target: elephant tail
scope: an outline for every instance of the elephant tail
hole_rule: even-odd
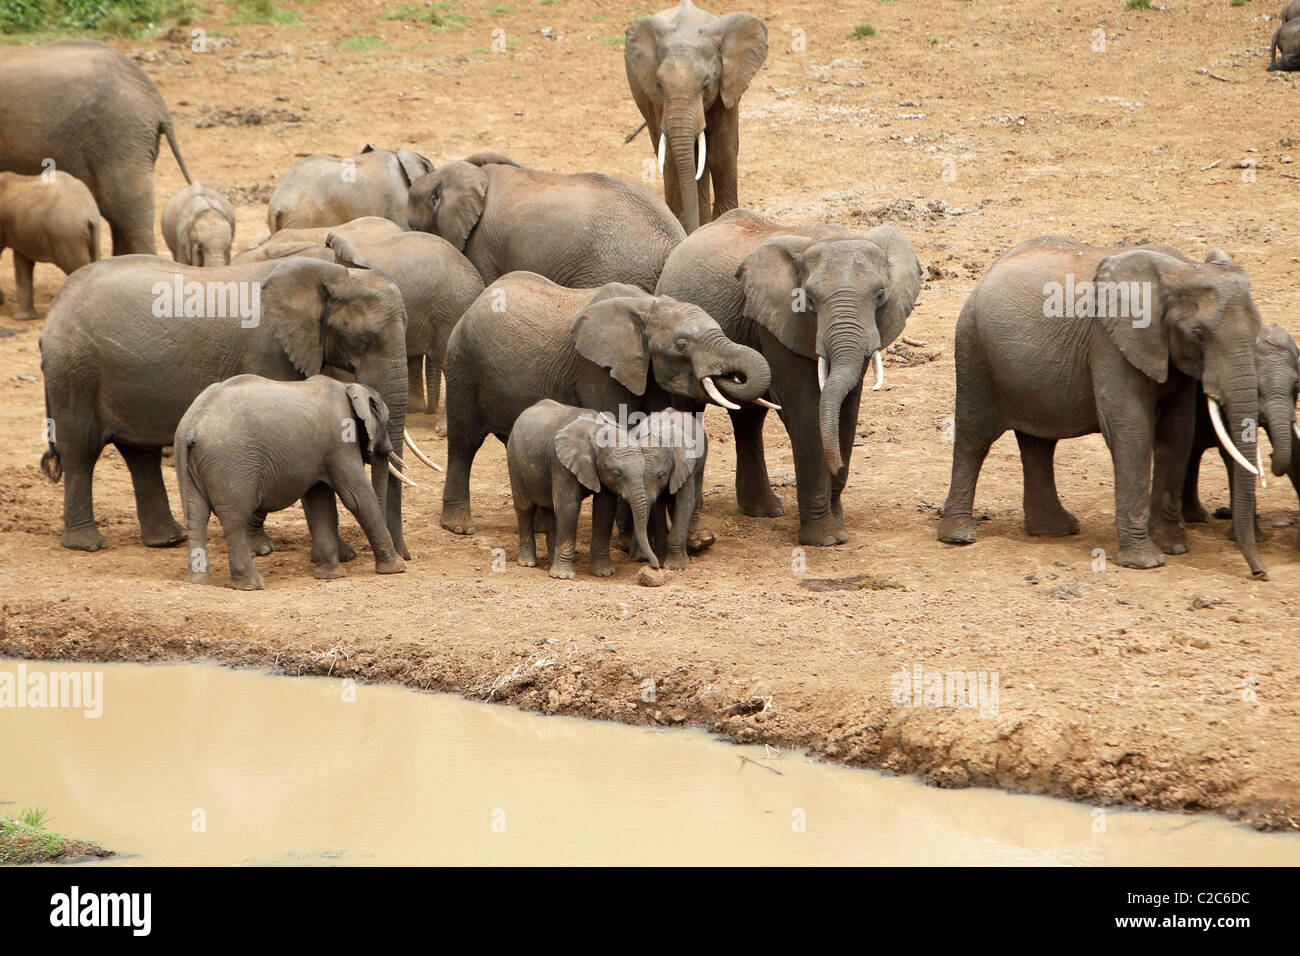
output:
[[[100,219],[96,216],[88,221],[88,250],[89,260],[92,262],[98,261],[100,257]]]
[[[40,467],[42,471],[52,482],[56,483],[61,479],[63,472],[61,457],[55,443],[55,433],[54,424],[49,412],[48,390],[45,396],[45,405],[46,411],[45,426],[48,437],[48,449],[42,456],[40,460]]]
[[[174,129],[173,123],[170,116],[165,116],[160,123],[159,132],[166,137],[172,152],[183,174],[187,184],[192,184],[193,180],[188,170],[179,148]]]

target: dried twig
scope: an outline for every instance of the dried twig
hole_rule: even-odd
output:
[[[1208,165],[1201,168],[1201,171],[1206,171],[1217,167],[1222,164],[1222,159],[1219,159]]]
[[[779,775],[783,775],[783,772],[771,766],[761,763],[743,755],[738,755],[741,762],[742,771],[744,764],[749,763]]]

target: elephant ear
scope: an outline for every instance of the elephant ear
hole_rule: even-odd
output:
[[[480,151],[466,157],[463,161],[479,167],[486,165],[507,165],[519,168],[526,168],[520,163],[500,153],[493,151]]]
[[[264,259],[284,259],[296,257],[312,258],[328,262],[337,262],[334,252],[323,244],[307,242],[264,243],[259,249]]]
[[[763,242],[742,261],[736,271],[744,298],[743,314],[769,331],[787,348],[805,357],[816,358],[817,321],[814,312],[796,310],[803,296],[796,296],[804,277],[801,257],[817,240],[802,236],[787,235],[774,237]]]
[[[325,245],[333,254],[336,262],[347,267],[365,269],[372,268],[352,242],[345,237],[336,233],[329,233],[326,238]]]
[[[1209,264],[1234,265],[1233,261],[1226,251],[1218,247],[1214,247],[1209,250],[1204,261]]]
[[[411,150],[404,148],[400,148],[395,152],[406,183],[407,188],[416,180],[434,169],[432,162],[425,157]]]
[[[648,448],[668,448],[672,455],[672,466],[667,491],[674,495],[692,477],[705,452],[705,437],[702,425],[696,415],[669,408],[662,411],[653,413],[639,425],[633,435],[637,443]]]
[[[1135,250],[1106,257],[1098,265],[1093,281],[1094,295],[1102,283],[1145,283],[1151,290],[1151,314],[1147,323],[1130,315],[1101,315],[1096,318],[1128,361],[1157,383],[1164,383],[1168,377],[1169,350],[1168,332],[1165,326],[1165,283],[1169,271],[1186,264],[1164,253],[1142,250]],[[1105,313],[1126,311],[1119,309],[1104,309]],[[1140,285],[1129,285],[1131,289],[1144,287]]]
[[[378,394],[368,387],[357,383],[352,383],[345,386],[353,410],[355,419],[360,425],[365,439],[364,443],[358,442],[361,449],[364,462],[369,463],[373,460],[385,434],[389,415],[387,407]]]
[[[892,343],[902,332],[919,294],[921,279],[921,268],[910,242],[900,230],[891,226],[881,226],[869,231],[864,236],[885,251],[886,297],[878,312],[877,321],[882,349]]]
[[[722,69],[720,94],[725,107],[731,110],[735,107],[765,59],[768,51],[767,29],[760,19],[750,14],[737,12],[722,17],[706,29],[718,37],[721,49]]]
[[[274,336],[295,368],[302,374],[309,377],[320,373],[323,365],[325,322],[330,300],[343,293],[349,278],[347,269],[340,265],[304,258],[293,258],[279,265],[262,281],[260,294],[262,317],[269,322]]]
[[[635,395],[644,395],[647,383],[649,357],[645,331],[645,317],[654,306],[654,299],[638,289],[639,296],[619,296],[604,298],[594,297],[572,323],[571,332],[577,352],[596,364],[609,369],[612,377]]]
[[[610,282],[601,287],[588,301],[587,305],[592,305],[610,298],[620,298],[624,297],[643,298],[647,295],[646,291],[638,286],[617,282]]]
[[[657,16],[647,16],[634,21],[625,31],[625,69],[633,99],[642,115],[649,123],[655,115],[654,99],[651,93],[657,83],[657,72],[661,62],[660,44],[672,28],[668,22]],[[657,120],[651,123],[651,135],[656,134]]]
[[[572,473],[583,486],[594,492],[601,492],[601,487],[596,468],[596,451],[594,441],[594,429],[604,425],[584,415],[558,430],[554,439],[554,445],[558,460]]]
[[[434,231],[463,253],[469,236],[477,224],[486,206],[487,177],[481,168],[470,163],[457,161],[446,165],[435,172],[431,195]]]

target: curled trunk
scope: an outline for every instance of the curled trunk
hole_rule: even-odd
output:
[[[714,378],[715,384],[728,399],[739,404],[750,402],[765,395],[771,383],[770,367],[762,354],[753,349],[739,345],[721,336],[717,351],[723,367]]]

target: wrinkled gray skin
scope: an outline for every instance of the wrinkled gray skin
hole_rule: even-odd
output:
[[[488,284],[511,271],[530,271],[570,288],[594,288],[610,282],[624,282],[652,292],[664,262],[674,246],[684,238],[684,232],[665,204],[646,187],[597,173],[563,174],[526,169],[497,154],[481,154],[444,166],[417,181],[409,191],[409,228],[438,234],[467,256]]]
[[[161,216],[161,225],[166,245],[178,263],[205,267],[230,265],[235,225],[235,212],[223,195],[215,189],[201,183],[192,183],[173,194],[164,206]]]
[[[1294,17],[1282,24],[1274,34],[1270,47],[1270,63],[1266,70],[1271,71],[1300,71],[1300,18]]]
[[[625,424],[632,413],[659,410],[678,400],[709,401],[700,378],[712,375],[719,392],[740,404],[765,394],[771,373],[759,353],[728,340],[716,322],[697,307],[665,297],[654,297],[632,286],[612,283],[598,289],[567,289],[532,273],[512,273],[490,285],[451,331],[446,360],[448,465],[443,494],[442,526],[458,534],[473,534],[469,489],[470,468],[478,449],[490,433],[505,442],[516,419],[525,409],[544,398],[608,413]]]
[[[313,576],[322,579],[341,578],[336,493],[364,531],[375,555],[376,573],[399,573],[406,565],[396,552],[379,502],[387,483],[391,444],[388,409],[376,391],[356,383],[347,384],[320,374],[298,382],[275,381],[246,373],[206,387],[181,418],[175,435],[175,465],[189,543],[185,580],[190,583],[208,584],[207,527],[215,512],[226,536],[232,587],[241,590],[262,590],[265,585],[253,562],[248,528],[268,513],[281,510],[301,499],[312,538]],[[366,479],[366,463],[372,464],[372,478]]]
[[[306,259],[202,269],[155,257],[133,256],[102,260],[73,273],[55,298],[40,337],[47,415],[53,424],[49,451],[41,459],[42,468],[53,481],[65,475],[63,546],[93,552],[106,546],[92,513],[92,474],[103,446],[114,443],[131,473],[144,544],[157,547],[177,545],[186,531],[173,519],[162,480],[160,458],[184,412],[206,386],[244,372],[288,382],[328,371],[351,375],[380,394],[389,410],[389,439],[394,448],[402,443],[407,395],[404,310],[398,288],[379,274]],[[219,283],[260,283],[260,314],[255,321],[217,315],[158,318],[153,313],[156,283],[173,284],[175,275],[215,290]],[[397,551],[408,558],[401,530],[400,483],[390,475],[388,494],[380,498]],[[272,550],[271,542],[258,531],[251,544],[259,555]]]
[[[1276,476],[1287,475],[1300,498],[1300,442],[1295,438],[1296,402],[1300,394],[1300,362],[1295,341],[1281,325],[1273,324],[1262,329],[1256,344],[1256,364],[1258,377],[1260,423],[1269,436],[1272,447],[1270,461],[1271,472]],[[1182,504],[1184,521],[1191,523],[1208,521],[1208,513],[1199,500],[1198,477],[1203,454],[1209,447],[1218,447],[1232,487],[1234,472],[1232,460],[1218,443],[1203,397],[1198,397],[1194,440],[1184,488]],[[1300,549],[1300,533],[1296,546]]]
[[[625,69],[634,101],[645,119],[652,151],[658,156],[661,134],[666,142],[663,169],[665,199],[687,233],[737,207],[738,120],[741,97],[767,55],[767,29],[756,16],[737,12],[719,18],[698,9],[688,0],[677,7],[636,21],[626,30]],[[699,133],[705,133],[705,169],[697,182]],[[710,182],[714,196],[710,206]]]
[[[590,572],[597,576],[610,576],[616,570],[609,551],[613,522],[619,499],[626,501],[633,515],[635,539],[658,568],[647,537],[648,514],[662,491],[669,485],[672,467],[671,454],[666,448],[650,454],[612,420],[594,411],[545,399],[527,408],[517,419],[507,440],[507,461],[519,535],[519,565],[536,567],[534,523],[540,510],[553,578],[573,579],[579,513],[583,499],[593,496],[592,539],[590,551]]]
[[[33,47],[5,47],[0,64],[0,168],[32,176],[44,172],[46,159],[54,159],[55,167],[81,180],[90,190],[111,229],[114,255],[155,254],[153,168],[158,155],[160,135],[165,136],[187,182],[192,181],[177,145],[171,116],[157,88],[135,61],[102,43],[85,40],[61,40]]]
[[[316,153],[295,163],[278,183],[270,198],[268,208],[268,226],[271,233],[284,229],[339,225],[361,217],[375,216],[389,219],[403,229],[407,228],[407,193],[413,182],[433,169],[432,162],[419,154],[404,148],[395,152],[367,146],[352,158]]]
[[[689,536],[692,520],[701,502],[697,477],[702,472],[707,453],[706,434],[697,415],[668,408],[650,414],[631,431],[631,440],[639,444],[647,458],[647,473],[667,468],[669,475],[667,487],[656,498],[650,513],[649,535],[652,551],[662,566],[674,571],[689,567]],[[630,551],[632,558],[648,559],[639,541],[634,539]]]
[[[256,249],[257,255],[267,260],[299,255],[335,262],[347,266],[375,269],[393,281],[401,291],[407,315],[408,412],[438,412],[442,371],[451,329],[485,287],[480,275],[466,258],[439,237],[419,232],[403,232],[375,241],[351,242],[339,234],[329,233],[327,242],[316,244],[266,242]]]
[[[1280,13],[1280,20],[1284,23],[1296,18],[1300,17],[1300,0],[1287,0]]]
[[[232,260],[234,264],[266,261],[273,250],[280,257],[285,247],[295,244],[305,247],[324,244],[330,234],[341,235],[354,243],[381,239],[400,234],[406,231],[391,220],[375,216],[365,216],[334,226],[326,226],[286,229],[264,236],[255,243],[236,254]]]
[[[956,408],[952,479],[937,537],[947,543],[966,544],[977,538],[972,509],[977,475],[991,444],[1008,429],[1016,430],[1024,473],[1025,531],[1037,535],[1077,534],[1079,521],[1060,504],[1055,485],[1053,457],[1057,440],[1102,432],[1114,464],[1118,563],[1130,568],[1163,566],[1166,554],[1184,554],[1188,546],[1181,518],[1184,479],[1194,434],[1198,382],[1224,409],[1225,427],[1248,462],[1256,460],[1253,424],[1260,419],[1254,344],[1262,327],[1246,274],[1217,249],[1204,264],[1192,262],[1170,247],[1096,248],[1062,236],[1045,236],[1017,245],[993,265],[963,307],[956,329]],[[1048,282],[1064,285],[1071,274],[1075,282],[1144,283],[1152,291],[1149,326],[1121,308],[1100,309],[1106,316],[1066,318],[1047,316]],[[1238,544],[1256,577],[1266,576],[1255,542],[1253,476],[1236,465],[1232,507]]]
[[[0,173],[0,254],[8,247],[13,249],[17,305],[15,320],[33,320],[39,317],[34,308],[33,273],[35,262],[52,262],[67,274],[99,258],[100,214],[93,197],[84,184],[66,173],[56,172],[53,181],[47,182],[39,176],[25,176],[13,173]]]
[[[787,228],[747,210],[734,210],[692,234],[668,259],[656,293],[695,303],[716,319],[728,337],[762,352],[772,370],[770,399],[778,404],[794,456],[800,522],[799,543],[826,547],[847,541],[841,503],[855,436],[864,375],[872,355],[901,335],[919,292],[920,267],[907,239],[894,227],[880,227],[856,236],[841,227],[819,224]],[[784,513],[784,504],[772,491],[763,453],[762,428],[767,409],[757,405],[730,412],[736,437],[736,492],[742,514],[773,517]],[[819,388],[818,357],[829,365],[825,388]]]

